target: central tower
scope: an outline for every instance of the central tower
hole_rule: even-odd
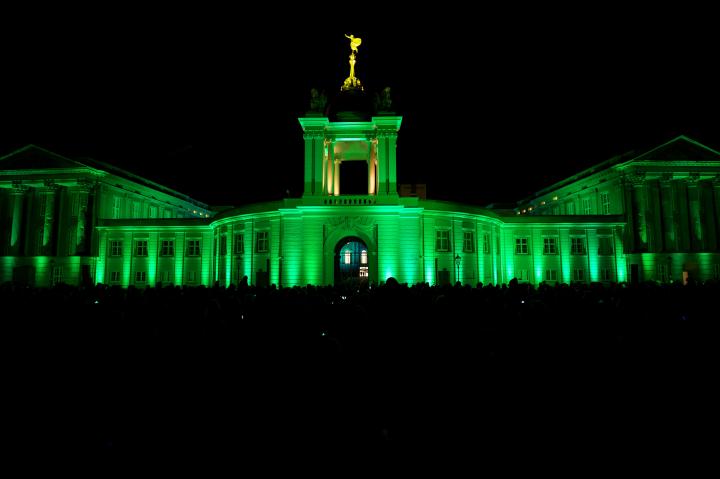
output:
[[[396,150],[397,135],[403,118],[386,109],[390,105],[388,88],[382,101],[372,105],[359,79],[355,77],[356,54],[361,43],[360,38],[345,35],[350,39],[350,75],[344,82],[339,93],[324,112],[317,108],[298,119],[304,131],[305,150],[304,187],[304,199],[345,196],[341,178],[342,165],[350,169],[349,162],[364,162],[367,168],[351,168],[353,174],[366,174],[366,178],[352,178],[356,184],[361,180],[366,186],[361,193],[355,190],[351,194],[371,197],[370,202],[386,202],[397,197]]]

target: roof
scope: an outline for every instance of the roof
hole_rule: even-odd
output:
[[[720,161],[720,153],[684,135],[680,135],[661,145],[638,154],[633,150],[616,156],[536,192],[532,196],[521,201],[523,203],[552,192],[577,181],[617,165],[625,164],[635,161]]]
[[[72,169],[85,168],[95,173],[103,172],[123,178],[194,204],[207,209],[207,205],[186,195],[117,167],[91,158],[71,159],[32,144],[30,144],[4,156],[0,157],[0,170],[61,169]]]

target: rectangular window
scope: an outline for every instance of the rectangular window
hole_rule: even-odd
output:
[[[584,282],[585,280],[585,270],[583,269],[573,269],[573,281],[578,282]]]
[[[140,218],[141,214],[140,210],[141,204],[138,202],[133,202],[132,208],[132,218]]]
[[[61,266],[54,266],[52,269],[52,284],[55,285],[59,284],[63,282],[63,267]]]
[[[198,239],[190,239],[192,240],[187,240],[187,256],[200,256],[200,240]]]
[[[606,215],[610,214],[610,204],[609,193],[607,192],[600,193],[601,214]]]
[[[136,256],[147,256],[148,254],[148,241],[146,240],[137,240],[135,244],[136,244],[135,253]]]
[[[519,273],[519,278],[517,278],[521,281],[528,281],[529,279],[528,270],[524,269],[522,269],[518,271]]]
[[[571,254],[576,255],[582,255],[586,254],[585,243],[585,239],[582,237],[571,237]]]
[[[142,283],[146,282],[146,272],[144,271],[136,271],[135,278],[135,282],[138,283]]]
[[[366,265],[368,262],[367,254],[367,250],[362,250],[361,253],[361,264],[362,264]]]
[[[592,214],[591,205],[590,199],[586,198],[582,200],[582,204],[583,214],[588,215]]]
[[[121,198],[115,196],[113,197],[113,201],[112,218],[114,219],[118,219],[120,218],[121,210]]]
[[[112,271],[110,274],[110,281],[114,283],[120,282],[120,272],[118,271]]]
[[[157,206],[151,205],[149,208],[149,217],[152,218],[157,218],[158,216],[158,210]]]
[[[545,275],[544,279],[547,281],[557,281],[557,270],[552,269],[549,269],[545,270]]]
[[[223,234],[223,235],[220,236],[220,249],[220,255],[223,256],[227,255],[227,236]]]
[[[449,230],[436,230],[436,251],[443,252],[450,251],[450,234]]]
[[[187,282],[190,283],[195,283],[197,280],[197,275],[196,271],[188,271],[187,276]]]
[[[122,254],[122,240],[111,240],[110,243],[110,256],[121,256]]]
[[[574,202],[571,201],[566,204],[566,210],[568,215],[574,215],[575,213],[575,206]]]
[[[174,256],[174,240],[162,240],[161,243],[161,256]]]
[[[267,253],[269,247],[268,242],[269,244],[268,237],[269,235],[267,231],[258,231],[256,234],[256,253]]]
[[[483,236],[483,253],[486,254],[490,254],[490,236],[488,233],[484,233]]]
[[[474,253],[474,232],[470,231],[465,231],[463,234],[463,252],[470,253]]]
[[[359,276],[362,277],[366,278],[369,276],[368,267],[362,267],[361,265],[359,272]]]
[[[170,282],[170,271],[161,271],[160,275],[161,281],[161,282],[166,283]]]
[[[667,282],[668,280],[668,269],[667,264],[662,263],[658,263],[657,266],[657,279],[661,282]]]
[[[609,268],[601,268],[601,281],[607,282],[608,281],[613,281],[613,270]]]
[[[558,242],[556,237],[547,237],[543,238],[543,242],[544,240],[543,254],[548,255],[554,255],[558,253],[557,246],[557,242]]]
[[[516,238],[515,241],[515,254],[527,254],[529,253],[528,246],[528,238],[524,237],[522,238]]]
[[[235,234],[234,250],[234,254],[244,254],[244,234]]]
[[[612,237],[606,236],[598,237],[598,255],[612,255],[613,253]]]

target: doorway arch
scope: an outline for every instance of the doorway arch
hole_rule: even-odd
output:
[[[334,285],[342,285],[355,286],[368,283],[370,270],[369,249],[366,243],[360,238],[356,236],[346,236],[336,243],[334,250],[334,257],[333,261],[334,267]]]

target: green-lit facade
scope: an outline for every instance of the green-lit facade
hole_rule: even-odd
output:
[[[392,276],[403,283],[505,283],[514,278],[532,283],[579,282],[672,281],[717,279],[720,272],[718,229],[720,222],[720,154],[683,136],[642,154],[619,156],[538,192],[512,209],[483,208],[398,194],[395,151],[401,116],[377,116],[365,121],[332,121],[323,115],[299,118],[305,144],[303,197],[241,207],[217,213],[201,202],[117,168],[89,160],[72,160],[31,145],[0,158],[0,216],[3,220],[0,241],[0,282],[15,280],[36,285],[100,283],[142,287],[155,284],[235,285],[246,275],[251,285],[333,285],[355,274],[355,281],[381,282]],[[357,161],[363,166],[352,170],[367,176],[367,190],[362,194],[343,194],[340,170]]]

